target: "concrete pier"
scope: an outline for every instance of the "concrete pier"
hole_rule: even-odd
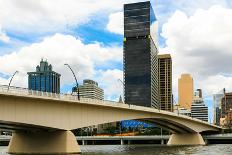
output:
[[[172,134],[169,140],[167,145],[205,145],[205,143],[201,135],[202,134],[196,133],[188,133],[186,134]]]
[[[26,154],[30,155],[35,154],[77,154],[81,152],[80,148],[73,133],[70,131],[55,131],[53,132],[34,132],[36,133],[28,132],[17,132],[13,133],[8,149],[8,153],[11,154]]]

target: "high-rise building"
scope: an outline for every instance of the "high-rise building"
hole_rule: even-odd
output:
[[[104,99],[104,93],[103,88],[102,90],[99,86],[98,88],[98,83],[92,80],[86,79],[87,80],[83,80],[83,85],[80,85],[79,88],[79,93],[80,97],[84,98],[88,98],[102,100]]]
[[[149,107],[153,107],[159,109],[160,107],[159,87],[158,80],[158,60],[157,56],[158,52],[157,41],[157,21],[153,10],[151,5],[149,1],[148,2],[144,2],[128,4],[124,4],[124,68],[124,81],[125,103],[130,104],[141,106]]]
[[[159,87],[160,99],[161,109],[164,110],[169,111],[173,111],[172,91],[172,59],[170,54],[165,54],[161,55],[158,55],[159,80]]]
[[[219,94],[214,94],[213,96],[214,110],[214,124],[219,126],[220,125],[221,111],[221,101],[224,95],[222,94],[224,93],[217,93]]]
[[[195,118],[208,122],[208,108],[204,103],[203,99],[201,98],[197,98],[199,99],[194,99],[192,104],[191,107],[191,115],[194,119]]]
[[[221,117],[223,117],[224,118],[227,114],[228,110],[229,112],[231,108],[232,110],[232,93],[225,93],[224,96],[221,101]]]
[[[61,75],[53,71],[52,72],[52,67],[51,63],[50,66],[47,61],[44,61],[43,58],[40,62],[40,66],[39,64],[36,68],[36,72],[28,72],[28,86],[30,90],[34,90],[48,92],[56,93],[60,93],[60,77]]]
[[[193,79],[190,74],[183,74],[182,73],[181,78],[178,79],[178,93],[179,97],[178,98],[180,107],[183,108],[191,110],[189,109],[191,109],[191,105],[193,100]]]
[[[194,118],[200,119],[200,120],[208,122],[208,108],[204,103],[202,96],[202,91],[201,89],[197,89],[197,92],[196,90],[195,94],[191,107],[191,117]]]
[[[228,110],[225,116],[225,118],[223,126],[227,128],[230,128],[231,130],[232,126],[232,109]]]

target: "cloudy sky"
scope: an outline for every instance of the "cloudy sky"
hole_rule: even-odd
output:
[[[35,70],[36,65],[40,62],[41,58],[47,59],[53,66],[54,70],[61,74],[62,92],[68,92],[74,84],[74,80],[71,73],[63,64],[66,63],[70,64],[76,73],[80,84],[84,78],[90,78],[98,81],[100,86],[105,89],[105,98],[113,100],[117,99],[122,92],[122,84],[117,80],[122,78],[122,58],[123,52],[122,48],[123,34],[123,4],[128,3],[142,1],[140,0],[38,0],[34,1],[30,0],[0,0],[0,84],[7,84],[12,74],[18,69],[19,73],[15,78],[12,85],[23,87],[27,87],[27,72]],[[232,87],[232,45],[232,0],[151,0],[156,15],[159,21],[159,43],[160,53],[171,53],[173,60],[173,87],[175,97],[177,101],[177,81],[181,73],[191,73],[194,79],[195,88],[202,88],[206,102],[211,109],[212,105],[212,94],[217,92],[225,87],[229,91]]]

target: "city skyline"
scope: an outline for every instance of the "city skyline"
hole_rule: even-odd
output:
[[[7,84],[11,75],[18,69],[20,73],[16,75],[12,85],[27,87],[27,77],[26,72],[32,70],[37,63],[42,57],[47,58],[50,63],[54,65],[55,70],[65,76],[62,76],[62,92],[67,92],[72,87],[74,82],[71,73],[63,65],[65,62],[71,64],[77,73],[78,81],[82,81],[82,79],[89,78],[96,80],[107,92],[106,99],[116,100],[122,92],[122,87],[120,83],[117,83],[117,79],[122,79],[122,48],[123,36],[121,27],[117,25],[123,18],[122,14],[123,4],[131,2],[137,2],[136,0],[112,1],[107,1],[101,0],[97,6],[92,6],[90,2],[79,1],[78,6],[86,5],[91,8],[84,12],[82,9],[76,9],[77,5],[71,1],[67,2],[65,6],[57,4],[58,12],[52,9],[53,0],[45,4],[30,3],[20,4],[9,1],[3,5],[1,7],[0,34],[0,84]],[[232,17],[232,6],[230,1],[216,1],[200,0],[193,2],[188,1],[170,2],[170,0],[163,1],[151,1],[157,17],[160,23],[159,28],[159,35],[160,53],[170,53],[173,58],[173,88],[174,96],[177,97],[177,78],[182,73],[191,73],[196,82],[196,87],[202,88],[205,93],[206,103],[212,110],[213,105],[212,98],[212,94],[217,92],[225,87],[230,91],[232,83],[230,64],[229,58],[231,54],[229,52],[231,39],[225,34],[230,34],[232,30],[230,26],[230,17]],[[35,12],[34,19],[26,15]],[[47,17],[42,21],[45,12]],[[222,19],[221,16],[225,16],[225,20]],[[9,15],[13,18],[8,19]],[[194,29],[190,26],[195,25]],[[211,15],[212,19],[208,20]],[[17,12],[13,11],[17,8]],[[14,16],[16,13],[18,17]]]

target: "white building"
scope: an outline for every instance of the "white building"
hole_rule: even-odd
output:
[[[86,79],[87,80],[83,80],[83,85],[80,85],[79,87],[79,91],[80,97],[84,98],[88,98],[102,100],[104,99],[104,93],[103,88],[102,90],[99,86],[98,88],[98,83],[92,80]]]
[[[185,115],[191,117],[191,111],[187,109],[183,108],[177,108],[173,110],[175,111],[174,112],[179,115]]]
[[[204,103],[203,99],[195,96],[195,99],[194,97],[193,102],[191,108],[191,117],[199,119],[203,121],[209,122],[208,121],[208,108]]]

